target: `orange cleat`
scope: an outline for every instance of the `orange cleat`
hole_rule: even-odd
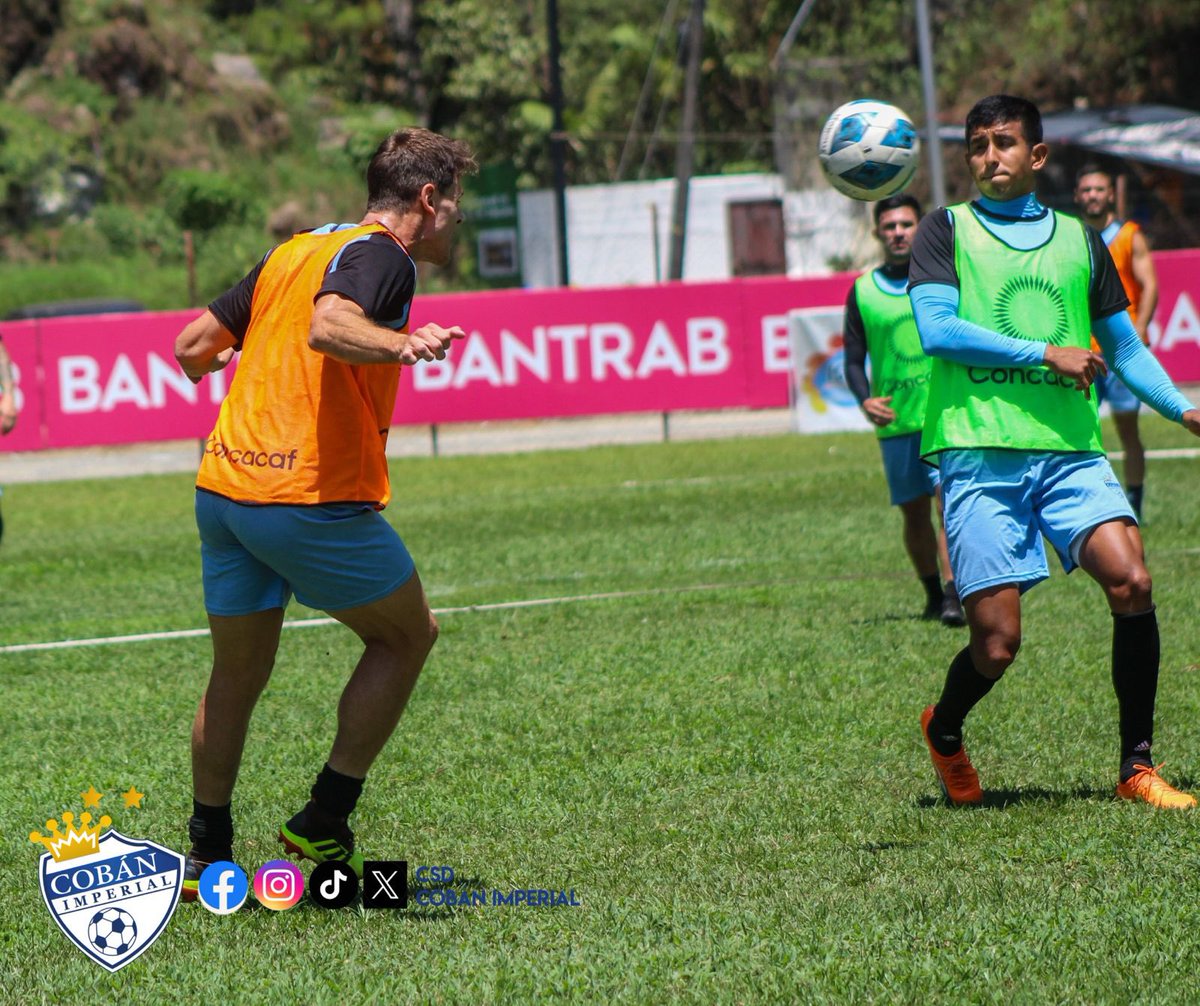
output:
[[[1127,782],[1117,783],[1116,792],[1117,797],[1127,800],[1141,800],[1155,807],[1167,809],[1183,809],[1196,807],[1197,802],[1194,797],[1171,786],[1158,773],[1160,766],[1141,765],[1137,766],[1134,774]]]
[[[944,756],[938,753],[931,743],[928,730],[934,711],[934,705],[929,705],[920,716],[922,735],[928,747],[939,784],[945,797],[950,804],[957,806],[979,804],[983,798],[983,792],[979,782],[978,775],[969,758],[964,747],[952,756]]]

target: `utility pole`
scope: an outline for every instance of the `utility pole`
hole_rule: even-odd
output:
[[[676,160],[676,188],[672,220],[668,279],[678,280],[682,278],[687,219],[689,188],[694,161],[695,128],[698,99],[700,59],[703,41],[703,26],[704,0],[692,0],[686,31],[688,51],[685,81],[684,107]]]
[[[944,169],[938,125],[935,80],[928,0],[916,0],[916,15],[920,68],[922,80],[925,110],[927,152],[933,205],[937,207],[945,205],[945,192]]]
[[[550,99],[553,113],[550,147],[555,195],[557,236],[559,257],[559,280],[562,287],[570,284],[567,238],[565,153],[566,136],[563,118],[563,99],[561,77],[557,0],[547,0],[547,15]]]

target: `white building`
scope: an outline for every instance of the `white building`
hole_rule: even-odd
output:
[[[787,192],[780,175],[765,173],[694,177],[690,182],[683,278],[692,281],[728,279],[732,276],[729,203],[771,199],[782,200],[787,275],[796,277],[819,275],[866,265],[878,255],[878,246],[870,236],[870,204],[855,202],[829,189]],[[675,180],[670,178],[651,181],[568,187],[566,199],[570,281],[573,288],[653,283],[667,276]],[[554,194],[550,189],[518,193],[520,247],[525,287],[540,288],[558,285],[557,233],[554,220]]]

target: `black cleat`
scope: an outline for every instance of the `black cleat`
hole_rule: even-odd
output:
[[[954,627],[961,627],[966,625],[966,617],[956,591],[951,590],[946,592],[940,608],[940,620],[944,625]]]
[[[206,868],[214,862],[225,861],[232,861],[232,850],[216,853],[206,852],[201,854],[194,847],[186,854],[183,877],[183,885],[181,895],[183,902],[194,902],[198,896],[198,883],[200,876]]]
[[[344,819],[330,818],[320,812],[311,802],[302,810],[281,827],[278,838],[290,855],[308,859],[318,864],[332,860],[346,863],[361,880],[364,859],[361,853],[355,850],[354,836]]]

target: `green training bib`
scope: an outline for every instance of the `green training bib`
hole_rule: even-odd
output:
[[[923,351],[907,293],[893,294],[880,287],[872,270],[855,281],[856,300],[865,330],[871,369],[872,397],[892,396],[891,406],[897,417],[885,427],[874,427],[878,437],[887,438],[920,431],[924,424],[931,372],[931,360]]]
[[[1082,222],[1055,212],[1052,237],[1040,247],[1027,251],[1012,248],[988,230],[968,203],[949,207],[954,223],[954,254],[960,285],[959,317],[1004,335],[1062,346],[1089,348],[1091,257]],[[934,357],[921,449],[923,455],[956,448],[1008,448],[1032,451],[1102,451],[1095,392],[1079,393],[1071,379],[1059,376],[1047,367],[973,366]]]

